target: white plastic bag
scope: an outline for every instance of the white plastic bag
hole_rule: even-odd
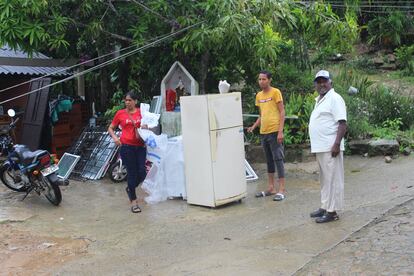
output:
[[[142,185],[143,190],[149,194],[145,197],[145,201],[149,204],[154,204],[166,200],[168,197],[167,191],[165,186],[164,175],[163,164],[154,163],[151,168],[146,177]]]
[[[160,164],[165,156],[166,151],[168,142],[168,138],[166,134],[157,135],[152,132],[151,130],[138,128],[138,131],[140,136],[143,140],[147,147],[147,158],[150,162]]]
[[[180,136],[168,139],[168,146],[166,150],[165,156],[161,159],[161,163],[154,163],[147,175],[142,187],[149,195],[144,200],[150,204],[154,204],[166,200],[170,197],[182,197],[186,199],[185,177],[184,168],[184,162],[182,144],[182,137]]]
[[[226,80],[222,81],[220,79],[218,87],[219,88],[219,92],[222,93],[228,93],[230,88],[230,85]]]
[[[160,115],[161,114],[157,114],[149,112],[150,106],[149,104],[141,103],[140,105],[141,117],[142,115],[141,121],[141,125],[146,125],[150,128],[154,128],[158,126]]]
[[[183,197],[185,200],[186,198],[185,175],[183,151],[182,136],[173,137],[168,140],[168,145],[165,157],[163,161],[164,176],[164,180],[166,184],[166,188],[168,197]]]

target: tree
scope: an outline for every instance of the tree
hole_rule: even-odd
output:
[[[8,43],[12,47],[20,47],[28,51],[38,50],[45,51],[55,57],[96,57],[112,51],[117,47],[124,47],[132,45],[142,46],[153,39],[184,27],[197,25],[188,31],[173,38],[168,41],[123,60],[117,65],[111,65],[100,71],[99,79],[101,80],[100,105],[103,109],[113,91],[134,89],[140,92],[143,99],[159,92],[159,85],[162,78],[174,60],[179,59],[199,81],[201,93],[217,90],[217,79],[225,78],[231,82],[255,83],[257,71],[261,69],[274,69],[281,63],[292,63],[301,68],[309,68],[308,49],[317,47],[349,48],[357,37],[358,30],[354,23],[352,16],[347,14],[342,18],[336,15],[329,6],[316,3],[305,5],[289,0],[229,0],[225,1],[203,0],[198,1],[188,0],[109,0],[105,1],[93,0],[5,0],[0,3],[0,44]]]
[[[0,2],[0,44],[6,44],[15,49],[18,47],[30,53],[34,50],[46,46],[52,49],[62,49],[67,48],[69,44],[65,37],[65,33],[69,24],[69,18],[55,12],[54,5],[49,6],[49,1],[43,0],[5,0]]]

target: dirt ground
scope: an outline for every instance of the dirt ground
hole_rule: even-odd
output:
[[[89,240],[52,237],[48,235],[42,236],[32,234],[30,231],[22,231],[17,229],[11,223],[6,224],[0,224],[0,252],[1,274],[8,275],[39,275],[46,275],[50,274],[50,269],[54,266],[58,266],[71,260],[80,257],[87,252],[87,248],[89,244]]]
[[[254,193],[266,187],[265,164],[252,164],[261,179],[248,183],[248,197],[241,202],[214,209],[188,205],[184,200],[170,200],[152,205],[142,204],[143,213],[133,215],[129,210],[124,184],[113,184],[108,180],[84,182],[72,181],[70,185],[62,188],[63,198],[61,206],[55,208],[44,198],[33,195],[21,202],[22,195],[0,187],[0,275],[238,275],[336,275],[353,274],[374,275],[383,274],[408,275],[413,270],[413,221],[412,216],[414,192],[414,156],[396,158],[391,164],[386,164],[382,157],[370,158],[355,156],[345,158],[345,210],[340,213],[340,220],[329,224],[319,225],[309,218],[309,212],[319,207],[319,196],[318,169],[315,162],[287,164],[287,199],[281,202],[275,202],[270,198],[255,199]]]

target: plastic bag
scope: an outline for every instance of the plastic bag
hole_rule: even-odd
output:
[[[165,156],[166,151],[168,142],[168,138],[166,134],[157,135],[152,132],[151,130],[138,128],[138,131],[140,136],[146,145],[147,147],[147,158],[150,162],[160,164]]]
[[[218,87],[219,88],[219,92],[222,93],[228,93],[230,88],[230,85],[226,80],[222,81],[220,79]]]
[[[140,105],[141,117],[142,115],[141,121],[141,125],[146,125],[150,128],[154,128],[158,126],[160,115],[161,114],[157,114],[149,112],[150,106],[149,104],[141,103]]]
[[[168,139],[168,145],[165,157],[163,161],[164,176],[164,180],[166,184],[166,188],[168,197],[182,197],[186,199],[185,175],[184,160],[183,147],[182,140],[182,136],[179,136]]]
[[[168,197],[167,190],[165,186],[164,175],[163,164],[158,164],[154,163],[151,168],[146,177],[142,185],[143,190],[149,194],[144,200],[149,204],[154,204],[166,200]]]
[[[144,200],[151,205],[167,199],[170,197],[182,197],[186,200],[186,191],[185,182],[184,163],[182,141],[182,137],[178,136],[170,139],[168,139],[168,146],[164,157],[161,159],[161,163],[154,163],[147,175],[142,187],[149,195]]]

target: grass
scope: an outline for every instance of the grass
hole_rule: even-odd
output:
[[[390,72],[389,75],[390,75],[392,79],[396,79],[401,80],[409,84],[414,86],[414,76],[403,76],[401,72],[401,70],[396,70],[398,71]]]

